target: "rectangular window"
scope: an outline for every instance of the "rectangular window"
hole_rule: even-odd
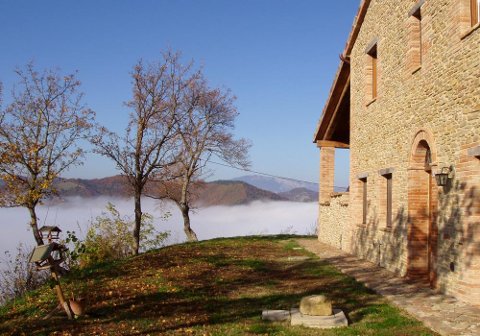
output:
[[[415,43],[417,47],[418,58],[417,63],[418,61],[418,66],[420,66],[422,62],[422,20],[420,8],[417,12],[412,15],[413,18],[416,22],[416,30],[414,33],[414,38],[417,40],[413,43]]]
[[[361,222],[362,226],[367,224],[368,206],[368,199],[367,188],[368,184],[367,183],[368,173],[361,173],[356,176],[358,180],[357,188],[358,196],[361,197],[362,201],[362,217]],[[360,216],[357,216],[358,220],[360,220]]]
[[[385,175],[385,176],[387,184],[387,200],[386,207],[387,205],[386,214],[386,224],[387,228],[391,228],[392,226],[392,178],[392,174]]]
[[[383,176],[380,186],[380,191],[379,210],[380,208],[379,214],[380,218],[385,218],[385,228],[391,229],[393,225],[393,179],[392,177],[395,170],[394,168],[387,168],[379,170],[379,175]]]
[[[364,67],[365,71],[364,76],[364,84],[366,104],[367,106],[374,102],[378,95],[379,64],[377,55],[378,43],[378,38],[375,38],[368,44],[365,50],[365,60]]]
[[[412,73],[416,72],[421,67],[422,61],[422,22],[421,7],[423,4],[423,2],[419,2],[409,13],[409,17],[407,22],[408,26],[408,41],[407,62],[407,66],[408,70]]]
[[[362,224],[366,224],[367,222],[368,200],[367,202],[367,180],[366,178],[362,180],[363,195],[362,199],[363,203],[362,222]]]
[[[474,26],[479,23],[480,15],[480,0],[471,0],[471,25]]]
[[[372,75],[371,82],[372,80],[372,92],[371,90],[372,99],[374,99],[377,97],[378,89],[378,67],[377,50],[377,46],[375,45],[373,49],[369,52],[369,56],[371,57]]]

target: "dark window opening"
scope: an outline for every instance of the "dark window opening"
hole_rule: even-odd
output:
[[[393,185],[392,174],[388,174],[390,175],[385,175],[385,177],[387,181],[387,199],[386,224],[387,228],[391,228],[392,226],[392,187]]]
[[[372,88],[371,96],[372,94],[372,99],[376,99],[378,92],[378,66],[377,49],[377,45],[374,45],[370,50],[368,53],[371,59],[372,74],[372,78],[371,79],[372,85],[371,90]]]
[[[367,192],[367,179],[363,179],[362,181],[363,193],[363,208],[362,219],[362,223],[365,224],[367,223],[367,213],[368,209]]]
[[[422,61],[422,19],[420,7],[412,16],[417,20],[416,25],[417,25],[416,30],[417,28],[416,37],[417,41],[415,41],[418,46],[418,65],[421,65]]]

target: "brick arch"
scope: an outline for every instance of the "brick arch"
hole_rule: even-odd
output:
[[[412,142],[410,153],[409,161],[410,165],[409,169],[423,169],[423,162],[421,168],[419,165],[420,163],[418,159],[418,150],[420,144],[427,144],[430,150],[431,157],[432,161],[432,166],[437,166],[437,152],[433,135],[429,130],[425,129],[421,129],[416,132]]]
[[[437,275],[436,267],[437,261],[437,249],[438,231],[436,222],[437,204],[438,196],[435,181],[432,175],[432,170],[436,164],[437,158],[437,153],[432,133],[427,130],[419,130],[415,135],[412,144],[410,155],[408,174],[408,212],[409,216],[408,237],[408,249],[407,276],[413,279],[422,281],[435,287]],[[430,153],[431,165],[424,164],[429,151]]]

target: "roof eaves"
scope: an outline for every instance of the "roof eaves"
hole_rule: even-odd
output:
[[[363,0],[360,6],[356,16],[354,20],[354,23],[346,44],[343,55],[346,59],[350,59],[350,55],[359,33],[362,25],[364,21],[367,11],[372,0]]]
[[[328,111],[335,110],[335,108],[330,108],[332,101],[332,97],[337,85],[346,85],[346,82],[340,83],[339,79],[342,73],[346,67],[349,67],[350,57],[351,52],[358,36],[360,29],[363,23],[369,6],[372,0],[362,0],[358,11],[356,16],[343,53],[340,57],[341,61],[335,76],[335,79],[332,86],[330,90],[329,96],[323,110],[321,119],[317,125],[316,130],[314,136],[314,143],[317,141],[319,133],[323,127],[327,127],[329,124],[332,117],[331,113],[327,113]],[[335,104],[339,103],[338,100]]]
[[[313,141],[315,144],[319,137],[319,133],[325,133],[328,126],[333,116],[332,114],[335,108],[330,108],[330,106],[335,105],[339,103],[338,94],[336,94],[336,89],[340,87],[341,89],[347,82],[340,80],[345,77],[341,75],[348,71],[349,65],[346,61],[342,60],[340,63],[335,76],[334,82],[329,92],[329,96],[322,112],[322,116],[319,122],[318,122]]]

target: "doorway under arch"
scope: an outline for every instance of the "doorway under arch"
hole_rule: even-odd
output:
[[[426,132],[419,132],[414,142],[412,149],[408,179],[408,208],[409,215],[408,248],[407,276],[411,279],[429,284],[432,288],[436,286],[437,274],[437,250],[438,230],[436,220],[438,196],[436,184],[432,172],[432,164],[436,158],[436,153],[431,148],[432,141]]]

